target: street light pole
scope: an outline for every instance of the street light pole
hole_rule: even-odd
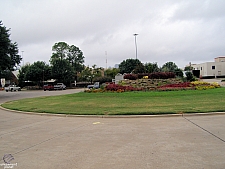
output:
[[[44,68],[43,70],[43,87],[44,85]]]
[[[24,62],[23,53],[25,51],[21,51],[22,53],[23,66],[24,66]]]
[[[139,34],[133,34],[135,37],[135,42],[136,54],[136,60],[137,58],[137,47],[136,36]]]

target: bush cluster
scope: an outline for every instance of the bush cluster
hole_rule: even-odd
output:
[[[171,72],[156,72],[154,73],[149,73],[133,74],[128,74],[124,76],[124,79],[134,80],[138,79],[147,78],[148,76],[148,79],[164,79],[175,78],[176,74],[175,76],[175,73]]]

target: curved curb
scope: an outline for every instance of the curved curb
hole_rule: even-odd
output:
[[[180,117],[187,116],[185,117],[198,116],[203,116],[220,115],[225,115],[225,112],[220,112],[202,113],[193,113],[175,114],[170,114],[152,115],[81,115],[63,114],[59,114],[43,113],[31,112],[27,112],[15,110],[7,109],[1,106],[1,103],[0,105],[0,109],[11,112],[16,113],[32,115],[50,116],[65,117],[77,117],[94,118],[147,118],[164,117]]]

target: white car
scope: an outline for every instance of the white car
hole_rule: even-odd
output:
[[[96,89],[100,88],[100,83],[98,82],[96,82],[92,85],[88,85],[87,88],[90,89]]]
[[[54,90],[66,90],[66,85],[65,85],[62,83],[56,83],[58,84],[54,85]]]
[[[21,88],[15,85],[10,85],[7,87],[5,87],[5,90],[6,92],[11,91],[11,92],[14,91],[21,91]]]

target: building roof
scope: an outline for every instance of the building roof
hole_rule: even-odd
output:
[[[219,58],[225,58],[225,56],[219,56],[214,59]]]

